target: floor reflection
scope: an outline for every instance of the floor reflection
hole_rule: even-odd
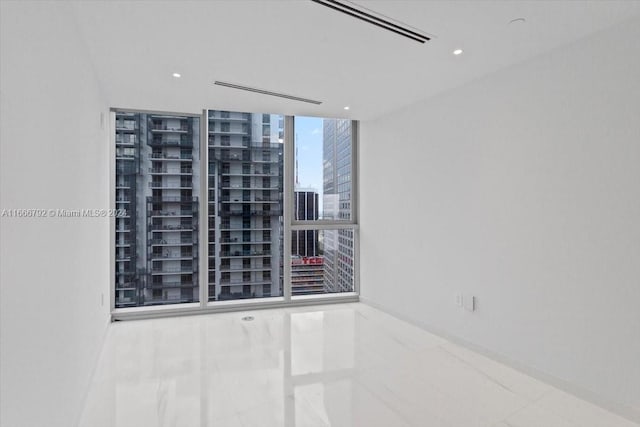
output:
[[[516,425],[524,427],[590,425],[586,420],[598,421],[593,426],[630,427],[634,424],[471,351],[453,344],[363,304],[338,304],[327,306],[278,309],[114,323],[110,328],[81,421],[80,427],[164,427],[375,426],[486,427]],[[254,321],[240,320],[250,313]]]

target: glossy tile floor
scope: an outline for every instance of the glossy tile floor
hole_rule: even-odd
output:
[[[80,425],[84,427],[212,427],[328,426],[515,427],[629,427],[638,425],[613,414],[361,303],[194,316],[166,319],[112,323]],[[256,318],[252,321],[241,321],[248,314]]]

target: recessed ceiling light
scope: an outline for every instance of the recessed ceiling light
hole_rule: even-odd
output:
[[[345,106],[344,109],[344,110],[348,110],[351,108],[349,106]]]
[[[459,55],[463,53],[463,50],[461,49],[457,49],[453,51],[454,56],[455,55]]]
[[[176,78],[180,78],[181,76],[181,74],[179,73],[173,73],[172,76]]]

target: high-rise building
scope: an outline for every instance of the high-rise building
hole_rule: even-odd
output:
[[[122,307],[199,301],[199,285],[198,228],[201,160],[200,145],[200,119],[196,117],[118,112],[116,116],[116,208],[126,210],[126,215],[116,218],[116,307]],[[282,294],[282,220],[283,116],[221,111],[208,111],[208,216],[206,226],[208,230],[208,288],[210,301],[217,300],[277,296]]]
[[[350,120],[342,119],[323,119],[323,219],[351,219],[352,129]],[[353,291],[353,230],[324,230],[323,237],[325,281],[326,292],[348,292]]]
[[[319,216],[319,194],[313,189],[307,189],[297,188],[294,193],[294,199],[295,219],[300,221],[311,220],[318,220]],[[305,257],[318,255],[318,230],[306,230],[298,231],[294,230],[292,233],[292,247],[291,251],[292,255]]]
[[[323,257],[319,256],[321,250],[317,230],[292,230],[291,269],[292,295],[302,295],[324,293]],[[317,220],[319,216],[319,194],[313,189],[296,188],[294,196],[295,219],[300,220]]]
[[[116,218],[116,272],[116,307],[136,306],[198,301],[198,207],[199,181],[199,119],[195,117],[117,112],[116,117],[115,139],[116,149],[116,208],[124,210],[126,214]]]
[[[322,256],[304,256],[292,255],[291,266],[291,283],[293,296],[315,294],[321,294],[326,292],[324,281],[324,260]]]
[[[209,300],[219,300],[275,296],[282,295],[282,237],[283,144],[284,116],[210,110],[208,114],[208,136],[209,158],[208,170],[209,190],[208,200],[209,206],[209,249],[209,272],[208,276]]]
[[[138,304],[139,299],[138,295],[141,290],[139,281],[136,276],[137,271],[136,226],[136,178],[138,169],[140,130],[139,114],[121,114],[116,115],[115,133],[116,157],[116,208],[127,213],[116,218],[115,240],[115,273],[116,307],[124,307]]]

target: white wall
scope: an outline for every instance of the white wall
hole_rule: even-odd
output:
[[[109,290],[109,223],[107,218],[3,218],[0,224],[1,393],[0,424],[4,427],[68,427],[76,424],[108,323]],[[75,25],[66,5],[60,2],[3,2],[1,6],[0,63],[0,142],[0,202],[2,209],[23,208],[63,209],[108,208],[108,133],[101,128],[100,114],[108,111],[84,48],[78,38]]]
[[[534,372],[559,380],[564,386],[640,420],[640,43],[640,21],[635,20],[389,115],[361,124],[361,219],[362,295],[365,300],[431,329],[467,342]],[[472,314],[454,306],[456,292],[478,297],[478,310]]]

